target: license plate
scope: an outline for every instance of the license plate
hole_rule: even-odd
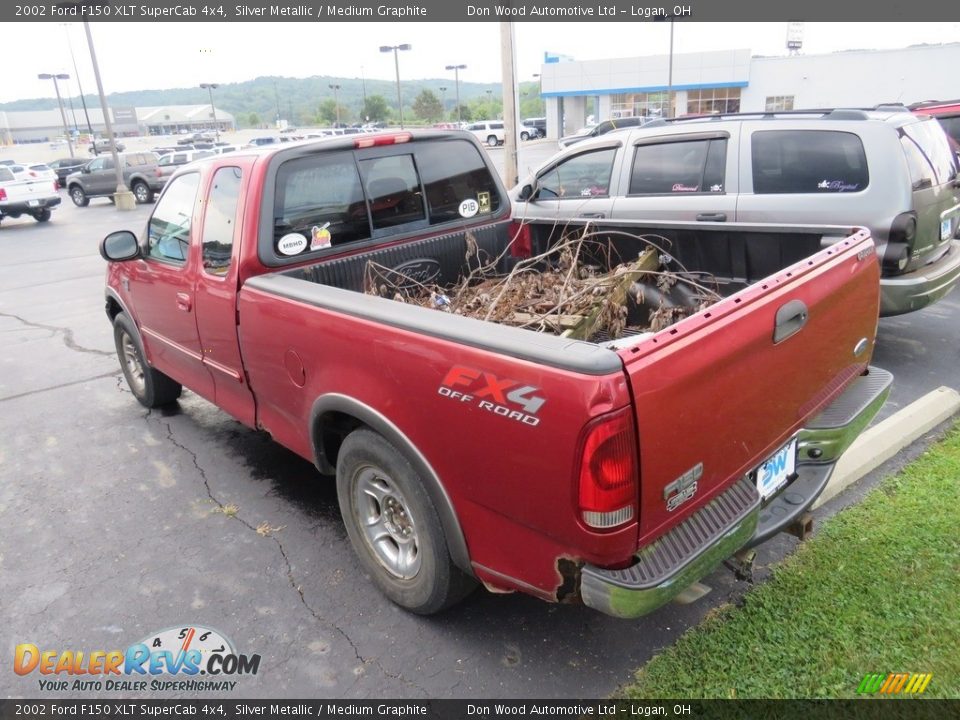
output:
[[[28,206],[32,207],[36,207],[40,205],[39,200],[29,200],[28,202]]]
[[[759,466],[756,471],[756,484],[762,499],[765,500],[774,494],[784,486],[795,472],[797,440],[795,437]]]
[[[951,217],[946,219],[942,220],[941,224],[940,235],[940,240],[946,240],[952,237],[952,221]]]

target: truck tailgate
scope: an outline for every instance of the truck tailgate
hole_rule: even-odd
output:
[[[58,195],[53,180],[24,180],[6,182],[2,184],[6,196],[4,200],[10,203],[28,202],[33,199],[36,199]]]
[[[878,317],[879,269],[871,237],[861,230],[842,241],[739,292],[632,347],[619,350],[634,398],[640,455],[639,541],[640,547],[693,512],[777,452],[803,424],[866,368],[875,338]]]

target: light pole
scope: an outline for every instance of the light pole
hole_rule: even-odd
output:
[[[400,124],[400,130],[404,129],[402,102],[402,97],[400,80],[398,56],[398,50],[408,51],[413,47],[409,44],[402,44],[395,46],[380,46],[380,51],[385,53],[391,51],[394,53],[396,76],[398,101]]]
[[[367,99],[365,83],[365,78],[364,67],[360,66],[361,73],[362,87],[363,102],[364,110],[364,114],[366,111],[366,105]]]
[[[214,102],[213,103],[212,91],[218,87],[218,83],[201,83],[200,88],[208,90],[211,108],[211,113],[213,118],[215,129],[216,141],[219,142],[220,138],[219,128],[216,116]]]
[[[75,71],[75,78],[77,82],[81,103],[83,108],[88,130],[91,140],[94,140],[94,134],[83,92],[75,57],[70,36],[70,26],[68,22],[63,24],[65,29],[68,42],[68,46]],[[95,143],[94,148],[95,154],[97,154]]]
[[[340,127],[340,111],[338,95],[339,91],[342,87],[338,84],[330,84],[328,87],[334,91],[335,99],[335,105],[336,123],[335,127]]]
[[[96,83],[108,141],[113,162],[117,184],[114,200],[116,208],[120,210],[134,210],[136,205],[133,194],[125,185],[123,175],[123,169],[119,161],[115,138],[110,117],[109,109],[104,91],[94,47],[92,35],[89,21],[84,21],[84,27],[93,70]]]
[[[274,81],[275,98],[276,106],[276,128],[280,129],[281,114],[280,113],[280,103],[278,87],[278,82],[275,78]]]
[[[456,65],[448,65],[444,68],[447,70],[453,70],[455,74],[455,84],[457,108],[458,124],[462,122],[461,113],[461,107],[459,91],[459,70],[466,69],[468,65],[462,64]]]
[[[63,73],[56,74],[42,73],[37,76],[40,80],[53,80],[54,85],[59,108],[61,115],[64,129],[69,151],[71,158],[75,157],[71,137],[71,133],[68,126],[66,115],[59,90],[57,80],[66,80],[70,78],[69,74]]]
[[[444,119],[445,111],[445,94],[447,90],[447,87],[439,87],[441,94],[441,102],[442,114],[441,112],[442,119]]]

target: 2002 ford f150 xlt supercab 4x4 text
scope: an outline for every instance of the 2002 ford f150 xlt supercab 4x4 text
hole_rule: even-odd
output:
[[[523,224],[511,219],[509,200],[480,144],[464,132],[426,131],[337,138],[238,152],[185,166],[171,178],[140,239],[127,230],[109,234],[100,246],[107,261],[106,303],[124,373],[134,395],[148,408],[175,401],[184,385],[250,427],[260,429],[336,478],[340,508],[351,542],[363,566],[388,598],[415,613],[434,613],[460,600],[480,581],[492,591],[522,591],[549,601],[578,601],[618,617],[638,617],[665,603],[742,548],[756,544],[794,523],[822,491],[837,459],[885,401],[892,376],[869,365],[878,321],[878,265],[869,232],[853,228],[622,221],[590,225],[590,232],[608,244],[595,263],[637,256],[655,235],[670,247],[657,250],[701,280],[708,272],[721,290],[716,302],[663,329],[624,337],[578,340],[421,307],[368,291],[371,266],[410,285],[453,288],[480,252],[509,273],[521,257],[537,258],[571,231],[546,222]]]

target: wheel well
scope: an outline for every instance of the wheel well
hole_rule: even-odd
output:
[[[317,457],[317,465],[322,472],[334,474],[341,445],[348,434],[360,427],[367,427],[361,420],[344,412],[330,411],[324,413],[317,418],[314,429],[314,439]]]
[[[106,300],[106,311],[111,322],[114,321],[116,317],[123,309],[117,301],[112,297],[108,296]]]

